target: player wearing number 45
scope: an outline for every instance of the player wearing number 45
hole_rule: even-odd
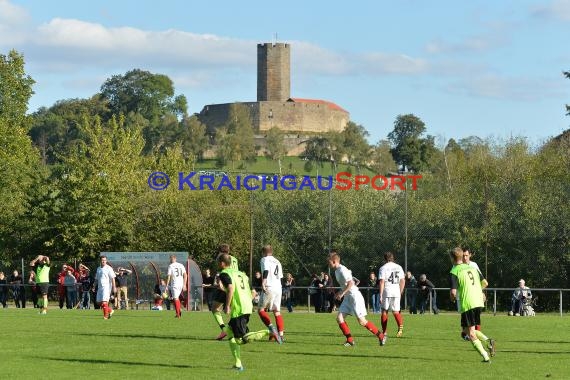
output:
[[[273,312],[275,319],[279,336],[283,340],[284,326],[283,318],[280,312],[281,307],[282,289],[281,279],[283,278],[283,273],[281,263],[273,255],[273,251],[271,245],[265,245],[262,250],[263,256],[260,263],[261,265],[262,280],[263,302],[258,311],[258,313],[262,321],[272,332],[276,329],[271,323],[270,317],[265,310],[267,309]]]
[[[336,300],[343,300],[338,310],[337,321],[342,332],[346,338],[345,347],[354,346],[354,341],[349,328],[345,320],[345,315],[352,315],[356,317],[360,325],[364,327],[377,336],[381,345],[384,336],[371,321],[367,321],[365,317],[367,314],[364,299],[355,282],[351,271],[343,265],[340,264],[340,256],[338,252],[333,249],[328,258],[329,267],[335,271],[335,277],[342,290],[335,295]]]
[[[234,368],[239,371],[243,371],[241,359],[241,345],[245,344],[251,341],[266,339],[269,334],[273,334],[278,343],[281,343],[280,338],[275,331],[263,330],[255,332],[249,332],[248,324],[250,316],[253,310],[253,305],[252,290],[250,286],[248,277],[243,272],[231,268],[232,262],[232,257],[226,253],[222,253],[217,259],[221,272],[219,278],[226,292],[225,312],[230,314],[229,329],[226,329],[230,348],[235,361]]]
[[[495,341],[485,336],[482,332],[475,329],[475,325],[480,325],[480,315],[484,305],[482,292],[481,281],[478,271],[474,268],[463,262],[463,250],[459,247],[450,252],[450,257],[454,265],[450,272],[450,294],[452,302],[458,301],[461,315],[461,324],[464,333],[468,336],[474,347],[480,354],[483,358],[483,362],[490,362],[490,356],[495,356]],[[485,342],[487,346],[486,351],[481,341]]]
[[[166,286],[167,290],[170,285],[170,291],[173,301],[175,308],[176,318],[181,318],[181,304],[179,298],[182,291],[186,291],[187,277],[187,273],[185,268],[182,264],[177,262],[177,259],[175,255],[170,255],[170,264],[168,268]]]
[[[401,337],[403,332],[403,316],[400,312],[400,302],[405,286],[405,276],[402,267],[394,262],[394,254],[391,252],[386,252],[384,255],[385,264],[379,270],[379,278],[380,302],[382,310],[381,319],[382,330],[384,337],[381,344],[385,344],[386,338],[386,333],[388,321],[388,311],[392,311],[398,325],[398,331],[395,337]]]

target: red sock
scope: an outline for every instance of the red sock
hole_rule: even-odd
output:
[[[342,332],[345,336],[346,337],[348,342],[352,342],[353,340],[352,336],[351,335],[350,330],[346,322],[339,323],[339,325]]]
[[[101,304],[101,308],[103,312],[104,317],[107,317],[109,312],[107,302],[102,302]]]
[[[260,309],[258,312],[259,315],[263,323],[267,326],[269,326],[271,323],[270,317],[264,309]]]
[[[389,316],[385,313],[384,312],[381,316],[381,320],[382,332],[385,333],[387,329],[388,317]]]
[[[176,316],[180,316],[181,310],[181,304],[179,299],[175,299],[174,302],[175,309],[176,313]]]
[[[394,316],[397,322],[399,328],[403,326],[403,316],[402,314],[398,312],[399,313],[394,313]]]
[[[275,316],[276,323],[278,331],[281,333],[284,331],[284,323],[282,315],[279,315]]]
[[[378,335],[378,328],[370,321],[368,321],[364,327],[369,330],[369,331],[375,335]]]
[[[481,331],[481,326],[480,325],[476,325],[475,328],[477,331]]]

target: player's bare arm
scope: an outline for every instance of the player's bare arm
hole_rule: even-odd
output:
[[[186,273],[184,273],[183,276],[183,291],[186,291],[187,289],[187,284],[186,286],[188,278],[188,277]]]
[[[455,302],[457,297],[457,289],[451,289],[450,292],[450,297],[452,302]]]
[[[382,300],[383,294],[385,286],[385,283],[383,278],[382,277],[379,281],[379,301],[381,304]]]
[[[406,279],[402,278],[399,283],[400,289],[400,296],[402,296],[404,292],[405,286],[405,280]]]

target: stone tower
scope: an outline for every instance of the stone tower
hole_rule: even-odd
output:
[[[287,101],[290,97],[290,45],[283,43],[265,43],[257,45],[257,102],[268,101]]]

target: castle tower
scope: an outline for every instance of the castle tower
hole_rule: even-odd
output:
[[[257,101],[287,101],[290,97],[290,45],[283,43],[266,43],[257,45]]]

